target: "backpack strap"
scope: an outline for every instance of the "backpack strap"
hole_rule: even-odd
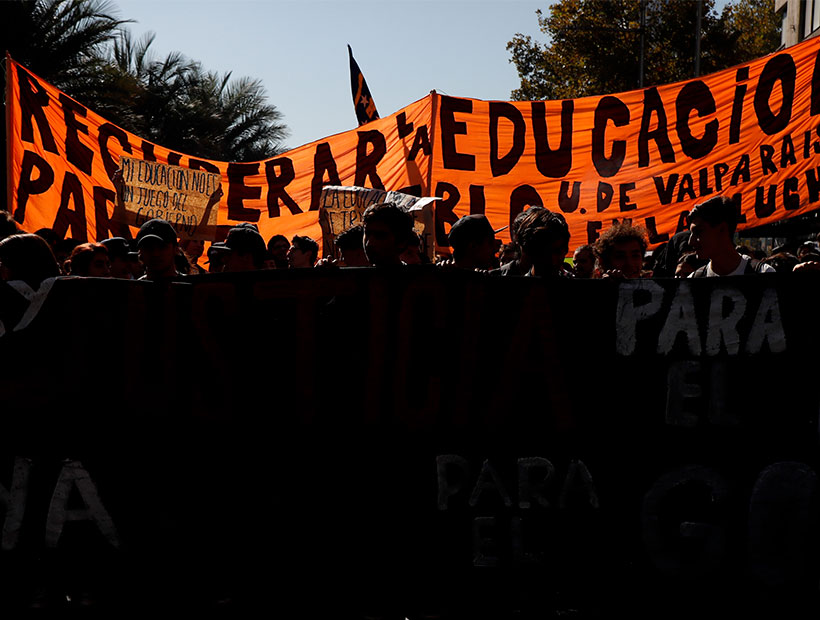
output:
[[[746,267],[744,271],[744,275],[752,275],[761,272],[762,268],[762,262],[758,260],[753,258],[749,258]]]
[[[708,263],[707,264],[700,267],[693,272],[690,277],[696,278],[701,277],[707,277],[707,273]]]

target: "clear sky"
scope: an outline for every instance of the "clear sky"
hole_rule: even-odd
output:
[[[434,90],[448,95],[507,100],[519,81],[505,44],[518,32],[546,40],[538,28],[536,9],[546,10],[549,2],[513,0],[115,0],[119,18],[136,20],[128,26],[136,38],[151,30],[157,35],[152,47],[159,58],[174,50],[201,62],[206,69],[261,79],[271,101],[283,114],[291,135],[285,144],[291,148],[357,127],[350,89],[347,43],[351,46],[382,117],[387,116]]]

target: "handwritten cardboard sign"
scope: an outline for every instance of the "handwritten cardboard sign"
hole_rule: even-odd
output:
[[[199,170],[195,170],[123,156],[121,162],[123,172],[125,213],[128,224],[139,227],[146,221],[155,218],[165,219],[173,225],[181,239],[194,239],[213,240],[217,221],[216,205],[209,206],[209,200],[222,181],[219,174]]]
[[[323,235],[323,255],[338,258],[338,253],[334,241],[339,234],[361,223],[361,218],[368,205],[391,202],[410,214],[414,221],[414,229],[421,239],[420,253],[427,256],[432,261],[434,257],[434,233],[435,217],[433,205],[439,199],[434,197],[418,197],[395,191],[390,191],[352,186],[326,186],[322,188],[319,219]]]

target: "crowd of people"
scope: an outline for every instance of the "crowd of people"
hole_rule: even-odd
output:
[[[738,210],[729,198],[717,196],[695,206],[688,216],[689,227],[650,252],[646,230],[627,221],[615,223],[593,243],[576,246],[568,263],[570,231],[563,215],[540,206],[531,206],[515,217],[510,227],[510,243],[502,244],[486,216],[477,214],[463,216],[451,226],[448,237],[451,254],[438,256],[434,262],[422,251],[422,239],[415,230],[411,215],[389,202],[369,206],[360,223],[335,237],[336,258],[319,256],[319,243],[311,237],[274,235],[266,242],[255,224],[243,223],[230,229],[224,241],[212,243],[205,252],[205,241],[194,239],[180,240],[171,222],[155,218],[144,223],[132,241],[119,236],[92,243],[57,238],[51,228],[29,233],[22,231],[8,212],[0,212],[0,280],[22,280],[34,289],[45,279],[62,275],[151,280],[171,280],[197,274],[272,269],[367,267],[396,267],[433,262],[442,268],[477,271],[495,276],[593,278],[709,277],[820,269],[820,246],[816,237],[775,248],[770,254],[734,244]]]

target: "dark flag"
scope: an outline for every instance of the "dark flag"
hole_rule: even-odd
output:
[[[351,86],[354,105],[358,122],[360,126],[366,123],[380,118],[377,111],[367,84],[361,71],[353,56],[351,47],[348,45],[350,68]]]

